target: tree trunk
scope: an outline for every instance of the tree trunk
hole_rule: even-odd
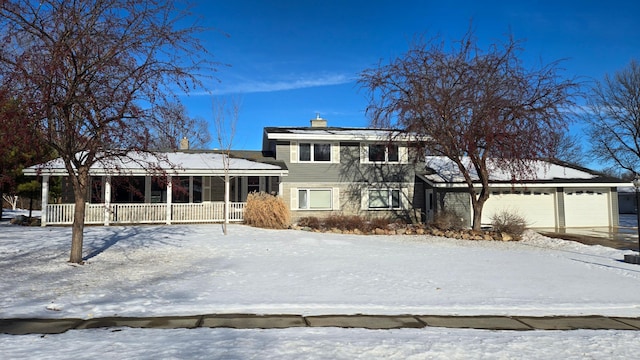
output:
[[[225,168],[225,172],[224,185],[225,186],[224,193],[224,218],[223,231],[224,235],[227,235],[227,228],[229,221],[230,202],[229,185],[230,180],[229,177],[229,170]]]
[[[80,171],[76,181],[73,181],[74,193],[74,201],[75,205],[74,210],[74,218],[72,226],[72,240],[70,258],[69,262],[72,263],[83,264],[83,234],[85,222],[85,199],[88,180],[88,171],[85,175],[84,171]]]
[[[4,199],[2,186],[0,186],[0,222],[2,219],[3,213]]]
[[[486,188],[481,189],[480,194],[476,196],[475,192],[471,195],[472,199],[473,217],[472,230],[477,231],[482,231],[482,212],[484,204],[488,200],[489,196],[488,187],[488,183]]]
[[[473,215],[472,230],[476,231],[480,231],[481,229],[482,211],[483,203],[480,203],[480,201],[473,201],[472,203],[473,211]]]

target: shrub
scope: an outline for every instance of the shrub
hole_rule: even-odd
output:
[[[333,229],[334,228],[342,230],[354,230],[356,229],[363,230],[365,223],[363,219],[358,216],[332,215],[326,218],[325,218],[323,222],[325,227],[329,229]]]
[[[298,220],[297,225],[303,227],[308,227],[314,229],[319,229],[321,228],[321,224],[320,220],[316,217],[303,217]]]
[[[375,218],[371,218],[369,222],[369,226],[370,228],[366,230],[373,230],[377,228],[383,229],[387,229],[388,227],[392,222],[390,219],[381,217],[373,217]]]
[[[464,227],[464,223],[463,219],[459,214],[454,211],[448,210],[444,210],[436,213],[431,223],[432,226],[437,228],[441,230],[459,230]]]
[[[368,220],[356,215],[332,215],[325,218],[319,219],[315,217],[303,217],[298,220],[297,225],[301,227],[308,227],[312,229],[324,230],[337,229],[344,231],[352,231],[357,229],[365,233],[372,231],[376,228],[387,229],[392,222],[387,218],[373,218]]]
[[[279,197],[262,192],[257,193],[250,193],[247,197],[247,202],[244,213],[244,220],[246,224],[257,227],[275,229],[285,229],[289,227],[291,222],[290,217],[290,213],[283,199]]]
[[[526,221],[523,217],[516,213],[506,211],[502,211],[493,215],[491,218],[493,230],[502,233],[506,233],[510,235],[515,239],[519,240],[525,230],[527,225]]]

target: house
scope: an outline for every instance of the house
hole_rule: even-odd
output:
[[[411,136],[389,129],[329,127],[326,120],[318,118],[312,119],[309,127],[265,127],[263,134],[263,152],[271,154],[278,161],[284,162],[289,172],[288,176],[282,179],[280,194],[290,206],[293,220],[308,216],[325,217],[333,214],[358,215],[366,217],[395,217],[410,221],[421,221],[424,210],[423,182],[417,176],[418,172],[424,169],[424,157]]]
[[[439,210],[455,211],[470,226],[472,216],[470,196],[466,184],[454,164],[445,158],[424,155],[419,138],[391,129],[332,127],[318,116],[305,127],[267,127],[263,129],[262,151],[232,151],[228,154],[219,151],[183,149],[175,152],[161,153],[151,159],[131,157],[118,163],[104,163],[91,168],[91,185],[87,195],[86,223],[92,224],[217,222],[225,219],[224,194],[228,191],[231,203],[227,213],[231,221],[241,221],[247,194],[256,191],[264,191],[280,195],[290,207],[293,221],[307,216],[356,215],[367,217],[392,217],[414,222],[430,222]],[[625,186],[616,179],[573,165],[540,161],[532,178],[515,179],[509,174],[496,169],[491,172],[489,200],[484,205],[482,224],[489,225],[493,215],[502,211],[516,212],[524,216],[531,228],[613,227],[618,225],[618,205],[617,186]],[[73,194],[65,196],[62,204],[47,204],[47,183],[50,176],[67,176],[62,161],[56,160],[50,163],[32,167],[23,171],[28,175],[41,175],[43,180],[43,224],[70,224],[73,219]],[[230,160],[229,174],[232,180],[227,184],[223,181],[225,158]],[[161,181],[157,169],[169,175],[170,181]]]
[[[623,186],[618,188],[618,192],[619,214],[636,214],[638,209],[637,204],[637,195],[635,187],[631,186]]]
[[[537,161],[534,167],[536,172],[525,178],[515,180],[510,173],[496,169],[490,170],[490,196],[484,206],[482,216],[482,225],[490,225],[493,215],[505,211],[518,214],[524,217],[530,228],[605,227],[618,227],[618,202],[617,187],[623,185],[620,180],[580,167],[564,163]],[[425,196],[427,200],[427,212],[429,216],[440,209],[446,209],[457,212],[469,225],[472,217],[470,197],[467,191],[467,185],[456,165],[450,159],[434,156],[426,156],[427,174],[419,176],[425,181]],[[465,159],[468,168],[472,169],[469,159]]]

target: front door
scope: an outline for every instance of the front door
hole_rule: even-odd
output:
[[[425,192],[425,217],[426,217],[425,221],[427,224],[433,221],[434,215],[434,194],[433,189],[426,189]]]

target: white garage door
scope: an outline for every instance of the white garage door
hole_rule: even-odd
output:
[[[584,188],[580,189],[565,189],[564,197],[565,211],[565,221],[566,227],[606,227],[610,226],[609,211],[609,193],[601,189],[595,189]]]
[[[508,189],[500,190],[494,189],[484,206],[482,220],[483,225],[489,225],[494,214],[505,211],[518,214],[527,220],[528,227],[538,228],[555,227],[556,223],[555,189],[537,189],[533,190],[513,189],[515,190]]]

